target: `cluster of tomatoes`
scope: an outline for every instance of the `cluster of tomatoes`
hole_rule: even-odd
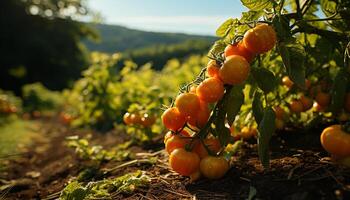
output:
[[[3,114],[8,115],[13,114],[18,112],[18,110],[16,106],[9,101],[7,99],[5,95],[4,97],[0,98],[0,113]]]
[[[162,121],[164,126],[171,131],[166,135],[164,140],[166,149],[169,154],[169,162],[172,169],[182,175],[187,176],[195,177],[201,174],[208,178],[213,179],[220,178],[229,170],[229,162],[220,155],[222,148],[217,138],[209,136],[204,139],[199,136],[196,131],[194,134],[190,134],[186,131],[186,127],[192,130],[199,130],[205,126],[209,119],[211,114],[210,105],[217,102],[223,98],[225,91],[225,86],[232,86],[242,84],[248,77],[250,73],[250,62],[254,59],[257,54],[265,53],[273,48],[276,42],[276,34],[273,28],[266,24],[258,24],[255,28],[248,30],[241,41],[227,46],[224,52],[224,61],[210,60],[206,68],[208,77],[197,86],[193,85],[187,92],[182,93],[175,98],[174,106],[167,109],[162,116]],[[256,129],[247,128],[244,132],[249,132],[249,134],[256,134]]]
[[[146,128],[149,127],[150,127],[155,123],[156,119],[156,117],[147,113],[143,112],[144,113],[138,112],[132,113],[126,112],[123,117],[123,120],[126,125],[140,125]]]

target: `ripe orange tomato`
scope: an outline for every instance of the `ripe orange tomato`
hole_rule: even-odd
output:
[[[322,112],[326,109],[320,105],[316,102],[314,102],[313,105],[313,109],[317,112]]]
[[[200,108],[200,101],[197,95],[192,93],[182,93],[177,97],[175,101],[175,105],[178,109],[180,113],[187,117],[188,116],[196,116],[197,113]]]
[[[137,113],[132,113],[130,116],[131,124],[141,124],[141,116]]]
[[[201,170],[197,170],[197,171],[193,173],[189,176],[190,178],[190,183],[192,183],[200,179],[202,175],[200,171]]]
[[[273,27],[266,24],[258,24],[255,28],[248,30],[244,35],[243,41],[243,45],[250,51],[257,54],[265,53],[272,49],[274,46],[276,42],[277,38],[276,33],[273,28]]]
[[[275,125],[277,130],[282,130],[284,127],[284,121],[282,119],[276,118],[275,121]]]
[[[196,116],[189,116],[188,121],[189,124],[196,127],[200,128],[204,127],[208,120],[210,116],[210,111],[208,105],[208,103],[201,101],[200,102],[200,108]]]
[[[220,68],[219,73],[219,77],[225,84],[234,85],[239,84],[243,82],[248,78],[250,70],[250,68],[249,64],[245,58],[241,56],[237,55],[233,55],[228,57],[227,57],[222,67]]]
[[[301,113],[304,109],[302,102],[298,100],[293,100],[289,105],[291,112],[296,113]]]
[[[251,127],[245,126],[245,128],[244,126],[238,134],[244,139],[247,140],[255,136],[257,136],[257,129],[255,127]]]
[[[342,129],[341,125],[333,125],[329,127],[323,130],[323,131],[320,138],[321,139],[321,143],[323,147],[326,151],[339,157],[346,157],[350,156],[350,134],[346,132]]]
[[[290,90],[293,86],[294,84],[293,80],[292,82],[291,80],[288,76],[284,76],[282,79],[282,84],[289,88]]]
[[[310,98],[306,96],[302,95],[300,98],[300,100],[303,105],[303,111],[306,111],[312,108],[313,106],[313,100]]]
[[[197,140],[195,145],[193,149],[193,152],[197,153],[197,156],[198,154],[200,158],[204,158],[204,157],[208,156],[208,152],[206,148],[204,147],[203,142],[208,147],[210,151],[214,153],[218,153],[220,151],[221,147],[220,141],[218,139],[214,138],[207,138],[202,142],[198,140]]]
[[[218,76],[220,67],[215,60],[210,60],[207,66],[207,73],[209,77],[216,77]]]
[[[151,126],[155,123],[156,119],[154,116],[149,115],[146,113],[142,116],[141,121],[141,125],[143,125],[145,127],[149,127]]]
[[[197,85],[192,85],[190,88],[189,92],[192,93],[196,94],[196,91]]]
[[[330,103],[331,98],[330,94],[322,92],[320,92],[316,95],[315,100],[319,105],[323,107],[327,107]]]
[[[166,143],[168,139],[169,139],[175,135],[175,134],[170,131],[169,131],[165,134],[164,139],[164,143]],[[179,133],[180,136],[187,137],[191,137],[191,136],[187,131],[183,130]]]
[[[212,77],[204,80],[197,88],[196,92],[199,98],[203,101],[209,103],[213,103],[219,100],[223,97],[225,88],[223,84],[218,78]]]
[[[183,114],[179,112],[178,108],[175,107],[169,108],[161,115],[162,121],[165,127],[173,131],[177,131],[178,130],[184,126],[186,122],[186,118]]]
[[[346,95],[345,102],[345,106],[344,107],[346,111],[350,112],[350,93],[347,93]]]
[[[244,57],[249,63],[254,59],[255,55],[246,48],[245,47],[242,42],[237,42],[239,43],[231,44],[227,45],[224,51],[225,56],[226,58],[233,55],[238,55]]]
[[[170,154],[169,159],[169,163],[171,168],[178,173],[184,176],[189,176],[199,170],[200,159],[196,153],[186,151],[185,149],[181,148],[177,149],[176,149]]]
[[[132,124],[131,115],[129,112],[126,112],[123,117],[123,120],[126,125]]]
[[[207,156],[200,161],[200,170],[201,172],[206,178],[211,179],[219,179],[223,177],[229,169],[229,163],[222,157]]]
[[[285,116],[285,111],[279,106],[275,106],[274,109],[274,113],[275,111],[276,118],[281,119],[283,119]]]
[[[173,150],[180,148],[184,148],[186,144],[189,144],[190,140],[188,138],[184,138],[178,135],[174,135],[172,136],[166,140],[165,147],[166,151],[170,154]]]

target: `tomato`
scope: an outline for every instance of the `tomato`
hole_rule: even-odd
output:
[[[327,107],[329,105],[331,98],[330,94],[322,92],[320,92],[316,95],[315,100],[319,105],[323,107]]]
[[[289,88],[290,89],[293,87],[294,83],[288,76],[284,76],[282,79],[282,84]]]
[[[289,105],[291,112],[296,113],[301,113],[304,109],[302,102],[298,100],[293,100]]]
[[[243,139],[247,140],[255,136],[257,136],[257,129],[254,127],[250,127],[246,126],[242,128],[240,133],[238,133]]]
[[[346,111],[350,112],[350,93],[347,93],[346,95],[345,102],[345,106],[344,107]]]
[[[342,157],[346,157],[350,156],[350,133],[346,132],[342,129],[341,125],[333,125],[329,127],[323,130],[323,131],[320,138],[321,139],[321,143],[324,149],[328,152],[335,155],[336,156]]]
[[[200,158],[204,158],[204,157],[208,156],[208,152],[206,148],[204,147],[203,142],[211,152],[216,154],[217,153],[220,151],[221,147],[220,141],[218,139],[214,138],[207,138],[202,142],[198,140],[197,140],[195,145],[193,149],[193,152],[197,153],[197,156],[198,154]]]
[[[188,123],[193,126],[200,128],[204,127],[208,120],[210,116],[210,112],[209,108],[208,103],[201,101],[200,102],[200,108],[196,116],[189,116]]]
[[[285,111],[279,106],[275,106],[274,109],[274,113],[275,111],[276,118],[281,119],[283,119],[285,116]]]
[[[188,144],[190,143],[190,139],[189,138],[185,138],[179,135],[174,135],[172,136],[166,140],[165,147],[166,151],[170,154],[173,150],[180,148],[184,148],[186,144]]]
[[[149,115],[146,113],[142,116],[141,121],[141,125],[143,125],[145,127],[149,127],[151,126],[155,123],[156,119],[154,116]]]
[[[66,113],[64,113],[62,112],[60,116],[63,123],[66,124],[70,124],[73,119],[73,118],[70,114]]]
[[[196,90],[197,86],[196,85],[192,85],[190,88],[189,92],[192,93],[196,94]]]
[[[237,55],[233,55],[228,57],[227,57],[222,67],[220,68],[219,73],[219,77],[225,84],[234,85],[239,84],[243,82],[248,78],[250,70],[250,68],[249,64],[245,58],[241,56]]]
[[[218,78],[212,77],[204,80],[197,88],[196,92],[199,98],[203,101],[208,103],[212,103],[216,102],[222,98],[224,94],[224,91],[225,89],[223,84]]]
[[[170,131],[169,131],[165,134],[164,139],[164,143],[166,143],[168,139],[169,139],[175,135],[175,134]],[[191,137],[191,136],[187,131],[183,130],[179,133],[180,136],[187,137]]]
[[[306,111],[313,107],[313,100],[310,98],[306,96],[302,95],[300,98],[300,100],[303,105],[303,111]]]
[[[254,59],[255,55],[246,48],[245,47],[242,42],[237,42],[239,43],[231,44],[227,45],[224,51],[225,56],[226,58],[233,55],[238,55],[244,57],[249,63]]]
[[[177,97],[175,101],[175,105],[178,109],[180,113],[187,117],[190,116],[196,116],[200,107],[200,101],[197,95],[192,93],[182,93]]]
[[[137,113],[132,113],[130,116],[131,123],[134,124],[141,124],[141,116]]]
[[[277,39],[276,34],[276,33],[273,28],[273,27],[266,24],[259,24],[254,28],[249,30],[244,34],[243,43],[244,47],[248,49],[251,52],[258,54],[265,53],[272,49],[275,45]]]
[[[178,173],[184,176],[189,176],[199,170],[200,159],[199,156],[195,153],[186,151],[185,149],[181,148],[178,149],[176,149],[170,154],[169,159],[169,163],[171,168]]]
[[[220,67],[215,60],[210,60],[207,66],[207,73],[209,77],[218,77]]]
[[[229,163],[222,157],[207,156],[200,161],[200,170],[201,172],[206,178],[211,179],[219,179],[223,177],[229,169]]]
[[[284,121],[278,118],[276,118],[275,121],[275,125],[277,130],[282,130],[284,127]]]
[[[320,105],[316,102],[314,102],[313,107],[313,109],[317,112],[322,112],[326,109]]]
[[[161,115],[162,121],[165,127],[173,131],[176,131],[180,129],[184,126],[186,122],[186,118],[183,114],[179,112],[178,108],[175,107],[169,108]]]

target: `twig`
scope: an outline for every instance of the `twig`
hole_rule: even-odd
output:
[[[287,180],[290,180],[295,170],[301,166],[302,166],[302,164],[298,164],[300,165],[297,165],[293,168],[291,169],[287,177]]]
[[[191,197],[193,196],[184,194],[169,190],[169,189],[164,188],[163,190],[168,192],[174,194],[185,197]]]

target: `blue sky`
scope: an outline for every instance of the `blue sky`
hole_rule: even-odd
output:
[[[89,0],[88,5],[92,10],[99,11],[105,19],[104,23],[123,25],[132,28],[151,31],[172,32],[177,32],[207,35],[214,35],[217,27],[228,18],[233,17],[239,17],[243,11],[246,11],[239,0]]]

